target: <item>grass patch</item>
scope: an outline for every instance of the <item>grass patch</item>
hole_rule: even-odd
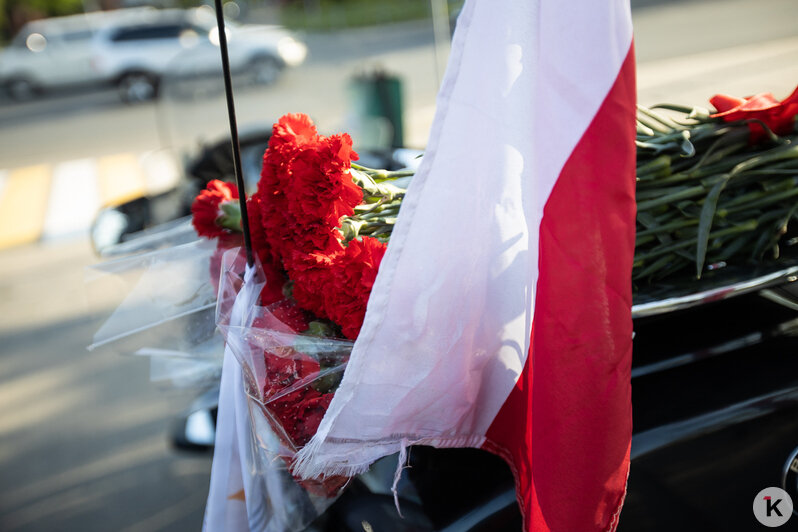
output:
[[[281,13],[281,23],[290,29],[312,31],[327,31],[345,28],[378,25],[411,20],[422,20],[430,17],[430,0],[305,0],[283,6]]]

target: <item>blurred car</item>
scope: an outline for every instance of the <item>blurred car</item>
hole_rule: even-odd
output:
[[[160,78],[176,60],[190,60],[195,71],[217,74],[220,70],[219,37],[213,9],[206,7],[186,10],[125,9],[33,21],[24,26],[0,56],[0,84],[13,99],[29,99],[44,91],[72,86],[110,84],[117,87],[120,97],[127,102],[143,101],[157,97]],[[228,21],[227,28],[231,69],[235,72],[244,72],[253,83],[274,83],[286,66],[296,66],[303,62],[307,54],[307,47],[288,31],[278,26],[262,25],[240,25]]]

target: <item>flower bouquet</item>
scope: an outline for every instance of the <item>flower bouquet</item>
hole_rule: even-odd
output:
[[[252,246],[265,274],[257,288],[256,315],[250,318],[246,345],[233,348],[247,375],[247,393],[285,446],[279,454],[288,462],[313,436],[334,394],[365,315],[368,299],[412,172],[376,170],[359,166],[349,135],[320,136],[307,115],[285,115],[274,126],[257,191],[246,201]],[[719,112],[680,106],[638,107],[637,164],[638,225],[633,280],[640,287],[681,276],[692,264],[698,277],[729,264],[764,260],[769,250],[776,257],[788,224],[798,213],[794,197],[798,192],[798,149],[795,145],[794,118],[798,110],[798,91],[781,103],[766,95],[742,101],[719,95],[711,100]],[[239,239],[242,217],[235,185],[214,180],[197,198],[192,208],[197,234],[218,240],[218,255]],[[219,308],[232,307],[240,266],[223,268]],[[332,495],[345,480],[336,478],[321,481],[322,492]],[[218,318],[223,333],[230,318]]]
[[[261,464],[274,462],[275,456],[287,467],[316,431],[339,384],[353,344],[363,322],[368,299],[398,211],[409,173],[372,170],[354,164],[358,157],[347,134],[320,136],[307,115],[285,115],[274,126],[257,191],[246,200],[246,216],[255,267],[250,269],[240,248],[244,218],[235,185],[212,180],[192,205],[193,223],[199,235],[216,240],[216,249],[209,264],[210,282],[218,286],[217,323],[229,349],[241,366],[254,447]],[[333,499],[349,479],[336,476],[297,481],[317,512]]]

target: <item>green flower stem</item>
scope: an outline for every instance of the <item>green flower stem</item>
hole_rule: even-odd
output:
[[[674,104],[663,103],[652,106],[651,109],[664,109],[686,114],[687,118],[699,121],[699,122],[710,122],[718,119],[711,119],[709,111],[705,108],[694,106],[693,107]]]
[[[348,218],[343,221],[340,229],[343,235],[345,241],[349,241],[358,237],[365,223],[364,221],[352,218]]]
[[[789,190],[776,194],[770,194],[763,197],[761,199],[747,204],[734,207],[727,210],[728,213],[732,213],[750,209],[760,209],[761,207],[768,206],[793,197],[798,196],[798,188]]]
[[[218,225],[226,229],[236,232],[242,232],[241,216],[240,206],[238,200],[220,203],[219,207],[223,214],[216,220]]]
[[[782,176],[786,175],[795,176],[798,172],[798,168],[787,168],[783,169],[773,168],[768,168],[766,169],[750,170],[746,172],[746,175],[755,176]]]
[[[637,167],[637,180],[642,181],[668,176],[671,172],[671,159],[669,155],[661,155]]]
[[[658,241],[654,234],[649,234],[651,235],[636,236],[635,247],[638,251],[647,244]]]
[[[383,208],[379,208],[371,212],[356,217],[359,219],[367,221],[369,220],[378,219],[388,214],[393,215],[397,215],[399,211],[399,207]]]
[[[637,121],[636,127],[636,131],[637,135],[641,135],[647,137],[652,137],[656,134],[654,130],[638,122]]]
[[[407,190],[388,182],[383,182],[377,183],[368,173],[361,171],[354,167],[350,172],[353,180],[363,191],[364,197],[364,201],[369,202],[384,200],[390,202],[403,197]]]
[[[645,139],[648,143],[657,144],[666,144],[674,142],[680,142],[684,140],[690,140],[692,136],[692,132],[684,129],[679,129],[670,133],[659,135],[649,139]]]
[[[678,186],[664,187],[653,189],[644,189],[636,192],[637,202],[658,198],[667,195],[675,194],[681,191],[689,189],[691,187],[682,185],[684,186]]]
[[[652,276],[655,273],[666,266],[677,258],[676,254],[670,253],[661,257],[657,260],[647,266],[646,267],[644,262],[640,262],[639,267],[645,266],[643,269],[635,273],[632,278],[635,280]]]
[[[667,276],[693,265],[700,277],[704,263],[760,257],[771,250],[777,256],[779,242],[791,222],[798,219],[798,137],[770,135],[771,144],[750,145],[750,120],[728,123],[710,117],[707,109],[665,104],[649,108],[638,106],[636,144],[638,148],[637,187],[637,227],[633,279],[655,279]],[[665,109],[675,113],[660,113],[654,109]]]
[[[784,160],[798,158],[798,145],[787,145],[770,150],[761,155],[750,157],[746,160],[739,162],[732,170],[731,174],[737,174],[762,165]]]
[[[666,177],[660,178],[654,181],[642,180],[638,183],[638,189],[643,190],[656,189],[665,186],[673,185],[693,180],[697,180],[697,178],[683,172],[678,172]]]
[[[650,115],[647,109],[642,106],[638,105],[637,122],[659,134],[670,134],[675,128],[665,124]]]
[[[415,172],[414,170],[405,169],[401,170],[390,171],[382,169],[373,169],[355,163],[351,163],[351,167],[354,169],[367,174],[373,179],[378,181],[382,181],[396,179],[404,177],[414,176]]]
[[[693,186],[679,192],[667,195],[654,199],[638,203],[637,210],[647,210],[658,206],[671,204],[679,200],[696,197],[702,195],[706,190],[704,186]]]
[[[694,166],[688,171],[692,172],[697,170],[706,164],[711,162],[722,161],[728,156],[746,147],[747,145],[748,131],[735,131],[729,134],[719,137],[712,143],[704,154]],[[731,142],[735,139],[729,139],[733,136],[741,139],[736,142]]]
[[[727,199],[719,203],[718,213],[724,212],[722,213],[728,214],[730,208],[737,206],[742,206],[742,209],[745,209],[749,203],[758,200],[767,194],[760,190],[755,190],[750,192]]]
[[[646,236],[672,232],[679,229],[698,225],[698,219],[680,219],[680,220],[643,230],[636,233],[638,237],[642,237]]]
[[[780,179],[760,180],[759,184],[765,192],[780,192],[794,188],[798,183],[798,174],[785,179]]]
[[[689,247],[697,243],[697,238],[694,237],[689,239],[681,240],[670,245],[661,247],[652,251],[635,256],[635,261],[640,261],[644,262],[651,259],[670,253],[678,249]],[[710,240],[726,236],[742,233],[756,229],[758,224],[757,220],[749,220],[739,225],[723,229],[710,233],[709,238]]]

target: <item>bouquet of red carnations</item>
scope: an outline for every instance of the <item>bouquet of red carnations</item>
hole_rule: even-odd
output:
[[[274,125],[257,190],[246,202],[252,249],[260,268],[248,269],[240,249],[227,251],[241,244],[242,214],[235,185],[213,180],[192,204],[193,223],[199,235],[217,240],[217,251],[211,261],[211,280],[218,285],[217,323],[230,349],[242,367],[252,426],[267,425],[276,437],[277,445],[265,450],[266,454],[280,456],[287,464],[315,433],[341,379],[353,342],[358,334],[365,315],[368,299],[405,191],[404,186],[409,172],[366,169],[353,163],[358,157],[347,134],[320,136],[307,115],[286,115]],[[330,499],[345,484],[346,478],[334,477],[298,482],[312,495]]]

